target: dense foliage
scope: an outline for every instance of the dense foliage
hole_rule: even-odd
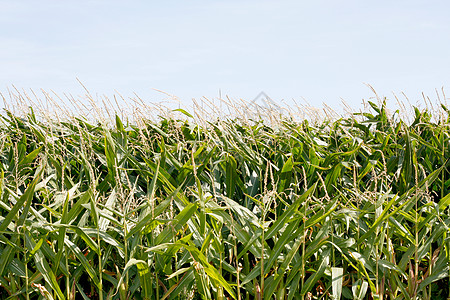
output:
[[[0,297],[19,299],[376,299],[445,299],[449,296],[450,252],[449,228],[450,182],[450,118],[444,105],[439,116],[415,109],[415,121],[408,123],[387,114],[385,106],[372,104],[373,112],[316,124],[280,118],[277,124],[269,126],[262,120],[247,122],[237,119],[223,119],[200,126],[186,111],[184,120],[162,118],[159,123],[142,120],[141,125],[125,124],[116,116],[114,126],[74,118],[69,121],[41,122],[33,112],[21,117],[6,111],[1,117],[0,134],[0,252]]]

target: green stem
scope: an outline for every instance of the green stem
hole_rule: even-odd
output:
[[[67,299],[70,299],[70,279],[68,275],[66,278],[66,285],[67,295]],[[65,255],[65,262],[67,271],[69,272],[68,255],[67,251],[64,252],[66,252]]]
[[[25,255],[25,283],[26,295],[26,299],[29,300],[29,289],[28,291],[29,286],[28,269],[27,265],[26,252]],[[25,250],[25,247],[24,248]]]
[[[240,274],[238,258],[237,247],[237,241],[235,237],[234,242],[234,249],[236,262],[237,278],[237,294],[238,300],[241,300],[240,285]]]

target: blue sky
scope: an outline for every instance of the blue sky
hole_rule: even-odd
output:
[[[315,106],[328,105],[339,110],[341,98],[357,109],[363,98],[367,100],[374,95],[364,83],[371,84],[381,96],[393,98],[392,93],[399,95],[404,92],[413,104],[420,100],[422,92],[436,100],[435,89],[450,89],[450,1],[350,1],[323,0],[313,1],[254,1],[250,0],[204,1],[68,1],[45,0],[39,1],[12,1],[0,0],[0,90],[3,94],[13,85],[20,89],[52,90],[60,94],[84,95],[84,91],[75,78],[79,78],[92,94],[112,96],[116,90],[127,98],[136,93],[145,101],[157,102],[168,98],[154,88],[179,97],[185,103],[202,97],[215,98],[221,93],[235,99],[251,100],[262,91],[278,102],[306,101]]]

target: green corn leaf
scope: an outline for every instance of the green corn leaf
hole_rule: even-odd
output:
[[[23,167],[32,162],[37,157],[40,152],[42,148],[42,146],[34,150],[24,157],[19,163],[19,167]]]
[[[69,229],[75,232],[80,236],[90,249],[94,251],[98,255],[100,255],[100,250],[98,247],[97,243],[94,242],[91,237],[88,236],[86,232],[87,230],[83,228],[78,227],[78,226],[62,224],[46,224],[58,228],[64,228]],[[96,229],[95,232],[96,237],[98,232]]]
[[[156,252],[165,253],[167,248],[168,249],[174,248],[178,250],[182,248],[188,250],[195,262],[201,264],[202,267],[210,280],[217,286],[222,286],[235,300],[236,298],[235,294],[232,289],[230,284],[225,280],[217,269],[212,266],[204,255],[200,250],[193,246],[177,242],[175,243],[167,243],[152,247],[148,251]]]
[[[205,256],[196,248],[191,246],[184,246],[184,248],[190,252],[194,259],[196,261],[200,263],[204,269],[209,278],[214,282],[216,286],[221,286],[230,294],[233,299],[236,299],[236,296],[230,285],[221,275],[216,268],[215,268],[210,264],[209,263]]]
[[[321,261],[319,266],[315,272],[307,279],[304,285],[301,290],[300,294],[303,296],[308,292],[312,290],[312,288],[322,276],[329,263],[330,257],[330,250],[325,250],[320,257]]]
[[[442,213],[450,204],[450,193],[448,194],[444,197],[440,199],[438,206],[439,206],[439,209]]]
[[[72,242],[69,239],[65,238],[64,243],[67,247],[77,258],[86,272],[87,272],[94,283],[99,289],[101,288],[99,279],[95,271],[86,257],[81,251],[78,246],[77,246]]]
[[[315,189],[317,184],[315,184],[311,187],[304,193],[293,202],[286,210],[274,223],[269,229],[265,235],[265,240],[271,239],[274,235],[276,233],[282,228],[297,211],[298,207],[302,204]]]
[[[109,217],[111,214],[110,210],[114,209],[116,203],[117,197],[116,187],[115,189],[114,187],[106,202],[104,207],[107,209],[104,212],[105,215]],[[102,231],[106,231],[110,223],[110,222],[109,218],[104,217],[100,216],[99,219],[99,230]]]
[[[279,257],[285,246],[293,239],[297,236],[297,230],[295,234],[294,232],[298,227],[300,220],[295,221],[290,223],[285,229],[283,233],[276,243],[272,250],[270,251],[269,258],[264,260],[264,274],[268,273],[273,265],[280,257]],[[245,276],[245,278],[242,282],[243,285],[247,284],[261,274],[261,262],[259,262],[257,266],[253,268],[251,272]]]
[[[176,111],[180,112],[190,118],[192,118],[194,117],[185,110],[180,108],[181,109],[177,109],[173,110],[175,112]]]
[[[42,275],[47,283],[49,284],[58,297],[58,298],[62,300],[66,298],[65,297],[62,292],[56,279],[55,274],[54,274],[40,249],[35,252],[34,257],[36,267]],[[27,234],[25,234],[26,247],[33,250],[36,246],[36,244],[32,237]]]
[[[193,214],[194,214],[198,207],[199,206],[195,203],[191,203],[182,210],[174,219],[171,225],[171,226],[166,227],[157,237],[155,241],[156,244],[160,244],[168,242],[173,238],[173,234],[178,232],[190,219]]]
[[[226,162],[226,175],[225,173],[226,189],[227,197],[232,198],[234,194],[235,190],[235,185],[237,181],[238,174],[237,173],[237,164],[235,159],[231,156],[227,156]]]
[[[107,164],[108,170],[110,175],[110,179],[113,184],[115,183],[116,174],[117,162],[117,154],[114,140],[113,140],[109,130],[105,129],[104,132],[105,149],[105,153]]]
[[[4,231],[11,223],[20,209],[24,209],[22,213],[15,225],[16,228],[22,226],[28,214],[28,209],[30,208],[35,188],[37,184],[41,177],[44,167],[37,170],[35,177],[28,187],[24,193],[17,201],[13,207],[8,213],[0,225],[0,232]],[[0,275],[4,274],[5,269],[12,259],[11,256],[13,249],[9,244],[3,251],[0,260]],[[13,237],[13,244],[18,240],[18,236]]]
[[[130,268],[131,268],[134,266],[140,265],[140,267],[141,269],[148,268],[148,263],[142,260],[138,260],[133,258],[131,258],[126,264],[118,282],[117,287],[115,293],[116,295],[119,291],[119,289],[121,285],[124,280],[126,275]]]
[[[432,267],[432,269],[431,274],[427,274],[429,275],[419,284],[418,289],[419,291],[424,289],[424,288],[432,283],[437,281],[449,277],[450,267],[448,263],[448,257],[447,257],[442,253],[441,253]]]
[[[292,172],[294,166],[293,157],[291,156],[284,164],[281,171],[280,176],[280,181],[278,184],[278,193],[279,193],[283,192],[290,182],[290,180]]]
[[[25,207],[30,207],[31,201],[37,184],[41,177],[44,168],[39,168],[33,180],[27,188],[23,195],[19,198],[13,207],[6,216],[3,221],[0,225],[0,232],[5,230],[16,216],[19,210]],[[18,222],[15,227],[22,225],[24,221],[26,216],[25,210],[21,215],[25,217],[20,218],[22,221],[22,223]]]
[[[93,192],[91,187],[88,190],[83,193],[70,209],[67,214],[67,219],[66,217],[63,223],[69,224],[73,222],[81,213],[82,210],[84,209],[83,204],[84,204],[88,203],[93,196]]]
[[[287,254],[285,258],[279,268],[277,273],[274,278],[272,283],[269,285],[265,284],[265,297],[274,294],[275,290],[277,290],[281,281],[284,278],[286,270],[291,263],[292,260],[299,249],[299,248],[304,237],[305,236],[301,236],[296,238],[296,240]],[[290,292],[294,293],[294,291],[290,290]]]
[[[170,299],[177,299],[181,293],[185,290],[191,290],[195,282],[194,270],[192,266],[189,271],[187,271],[183,277],[167,291],[161,299],[162,300],[169,298]]]

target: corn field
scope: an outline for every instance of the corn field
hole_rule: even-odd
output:
[[[387,112],[385,103],[371,104],[371,111],[333,120],[318,122],[298,121],[281,116],[275,126],[269,126],[263,119],[243,120],[236,118],[225,118],[199,123],[185,110],[179,109],[184,118],[160,117],[157,121],[141,118],[140,122],[128,122],[117,114],[110,123],[89,121],[80,115],[67,120],[43,120],[42,116],[32,111],[22,115],[6,110],[0,115],[0,295],[1,299],[341,299],[448,299],[450,267],[450,119],[448,109],[443,104],[437,113],[415,108],[413,119],[409,122]]]

